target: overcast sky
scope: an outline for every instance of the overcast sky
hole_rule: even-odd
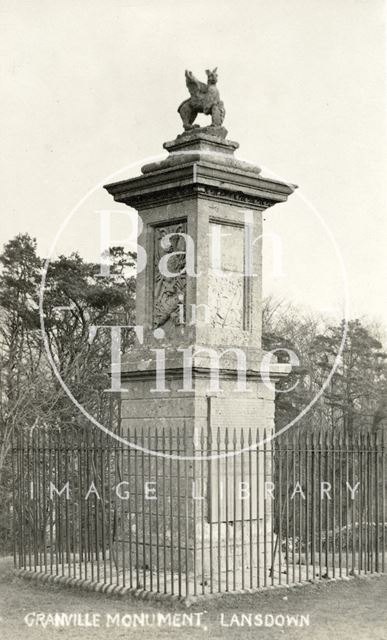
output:
[[[176,108],[187,95],[184,80],[185,67],[204,80],[204,69],[218,65],[220,93],[227,111],[225,122],[230,138],[240,143],[238,155],[300,186],[297,195],[266,213],[266,231],[279,234],[283,242],[283,274],[273,273],[268,243],[265,250],[265,291],[339,316],[343,308],[344,292],[340,262],[331,237],[344,261],[348,275],[351,315],[367,315],[387,322],[386,283],[387,272],[385,35],[384,4],[378,0],[175,0],[33,0],[1,0],[2,115],[1,158],[2,243],[17,233],[27,231],[37,238],[41,254],[45,256],[62,221],[85,194],[123,168],[161,153],[163,141],[172,139],[182,130]],[[78,250],[86,257],[94,257],[98,249],[95,211],[105,207],[122,209],[99,187],[68,223],[55,252]],[[138,166],[122,170],[119,179],[138,173]],[[116,234],[123,232],[122,220],[116,224]]]

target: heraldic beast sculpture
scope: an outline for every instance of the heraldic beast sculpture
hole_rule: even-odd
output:
[[[218,79],[217,72],[217,67],[213,71],[206,70],[207,78],[207,84],[201,82],[195,78],[191,71],[185,70],[186,83],[191,97],[180,104],[178,110],[183,122],[184,129],[189,130],[200,126],[193,123],[198,113],[203,113],[206,115],[211,115],[212,121],[210,126],[218,127],[222,125],[225,115],[225,111],[223,103],[220,99],[219,92],[216,85]]]

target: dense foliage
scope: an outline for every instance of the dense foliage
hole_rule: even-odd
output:
[[[23,233],[6,244],[0,258],[0,371],[1,393],[0,416],[0,496],[1,504],[0,539],[5,541],[9,527],[10,470],[9,455],[12,439],[19,430],[30,430],[35,425],[64,429],[80,423],[83,417],[64,392],[49,362],[42,335],[39,311],[39,294],[45,262],[38,256],[35,240]],[[79,402],[98,419],[104,420],[111,407],[105,389],[110,387],[109,372],[110,347],[109,332],[101,330],[90,339],[90,326],[97,325],[133,324],[135,280],[133,275],[136,256],[117,247],[111,251],[111,276],[108,280],[98,277],[99,265],[86,262],[76,253],[69,256],[60,256],[51,262],[47,270],[43,305],[45,334],[51,357],[59,373]],[[128,346],[124,339],[123,348]]]

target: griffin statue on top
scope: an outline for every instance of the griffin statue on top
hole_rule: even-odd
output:
[[[185,70],[186,84],[191,97],[182,102],[178,109],[178,112],[182,118],[184,129],[187,131],[194,128],[198,128],[199,125],[193,123],[198,113],[203,113],[206,115],[211,115],[212,121],[210,126],[219,127],[222,125],[225,115],[224,103],[220,99],[219,92],[216,85],[218,79],[217,72],[217,67],[211,71],[206,69],[207,79],[207,84],[201,82],[195,77],[191,71]]]

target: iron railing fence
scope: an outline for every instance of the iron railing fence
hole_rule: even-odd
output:
[[[387,546],[385,447],[383,435],[360,434],[353,437],[296,433],[266,440],[267,433],[224,429],[213,434],[200,434],[193,446],[185,432],[167,429],[125,431],[120,442],[96,430],[74,429],[63,432],[36,428],[29,434],[20,434],[12,446],[14,556],[17,567],[40,573],[70,577],[183,597],[256,588],[365,573],[384,572]]]

